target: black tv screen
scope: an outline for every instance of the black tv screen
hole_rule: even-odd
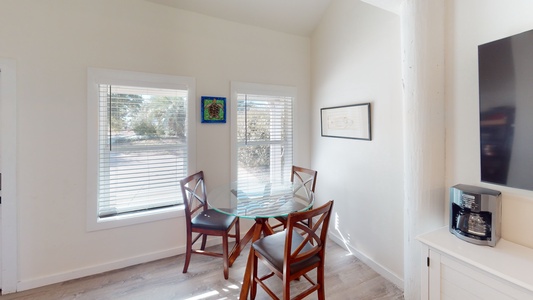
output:
[[[480,130],[481,181],[500,185],[529,190],[533,190],[533,29],[516,35],[480,45],[478,51]]]

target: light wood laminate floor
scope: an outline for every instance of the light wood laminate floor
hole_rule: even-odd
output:
[[[95,299],[160,300],[173,299],[196,300],[204,299],[209,300],[238,299],[249,248],[249,244],[230,269],[230,275],[228,280],[224,280],[221,259],[199,255],[192,255],[188,273],[182,274],[184,255],[177,256],[83,278],[7,295],[0,296],[0,300],[19,299],[45,300],[68,299]],[[330,240],[327,245],[326,268],[326,299],[350,299],[367,300],[374,299],[403,299],[403,292],[393,284],[382,277],[344,249]],[[275,277],[268,280],[276,292],[281,292],[281,280]],[[300,289],[307,281],[303,279],[292,283],[291,288],[294,292]],[[259,286],[256,299],[271,299]],[[260,266],[259,273],[264,274],[267,270]],[[315,293],[306,299],[317,299]]]

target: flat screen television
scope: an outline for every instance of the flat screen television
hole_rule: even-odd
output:
[[[480,129],[481,181],[494,184],[529,190],[533,190],[533,29],[519,34],[484,44],[478,46]]]

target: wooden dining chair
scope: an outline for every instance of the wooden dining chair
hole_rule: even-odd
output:
[[[294,188],[293,192],[295,196],[301,198],[305,201],[313,201],[314,194],[316,183],[317,175],[318,171],[310,169],[297,166],[292,166],[291,178],[291,182],[293,182]],[[276,217],[275,219],[281,223],[273,226],[272,228],[277,228],[283,226],[284,228],[286,227],[287,217]],[[303,221],[309,226],[312,226],[312,219]]]
[[[203,171],[200,171],[181,180],[180,182],[185,208],[187,241],[186,248],[186,256],[183,273],[186,273],[190,262],[191,254],[194,253],[223,258],[224,274],[224,278],[228,280],[230,263],[229,258],[238,248],[240,243],[240,231],[239,218],[221,213],[213,209],[208,208],[206,188]],[[212,252],[205,250],[208,235],[222,237],[222,253]],[[235,243],[230,253],[228,252],[229,238],[235,238]],[[193,245],[202,237],[200,248],[193,248]],[[231,234],[232,228],[234,228],[234,234]],[[193,233],[197,234],[193,239]]]
[[[263,282],[276,274],[283,282],[283,292],[282,299],[301,299],[317,291],[318,299],[325,300],[324,271],[326,241],[330,217],[334,201],[330,200],[326,204],[314,209],[302,212],[295,212],[288,215],[286,229],[258,240],[252,244],[253,251],[252,282],[250,294],[251,299],[255,299],[258,284],[274,299],[279,299],[267,285]],[[311,285],[295,297],[291,298],[290,282],[303,276]],[[271,273],[258,277],[258,263],[259,259],[270,269]],[[311,228],[301,222],[312,217],[318,218]],[[316,269],[316,281],[310,278],[307,273]]]

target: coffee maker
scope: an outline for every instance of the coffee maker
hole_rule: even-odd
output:
[[[480,245],[486,245],[494,247],[501,236],[501,192],[484,188],[462,184],[458,184],[450,188],[450,213],[449,228],[450,232],[459,238],[468,242]]]

